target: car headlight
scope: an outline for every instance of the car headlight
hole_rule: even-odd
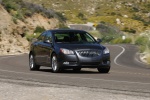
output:
[[[108,48],[105,48],[103,52],[103,54],[109,54],[110,53]]]
[[[75,53],[71,50],[66,49],[62,48],[59,50],[64,54],[73,54]]]

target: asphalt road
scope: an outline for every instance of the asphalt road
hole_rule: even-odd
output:
[[[80,73],[76,73],[71,70],[66,70],[61,73],[52,73],[52,72],[51,68],[47,67],[41,67],[40,71],[31,71],[29,70],[28,61],[28,54],[19,55],[13,56],[1,56],[0,59],[0,79],[4,79],[19,80],[23,81],[36,82],[50,84],[64,85],[69,86],[82,87],[86,87],[94,89],[104,89],[110,91],[114,90],[127,93],[131,93],[135,95],[139,95],[143,96],[150,97],[150,67],[140,62],[137,57],[136,54],[138,50],[136,46],[132,45],[108,45],[106,46],[110,49],[111,55],[111,69],[109,73],[107,74],[102,74],[98,73],[97,69],[82,69]]]

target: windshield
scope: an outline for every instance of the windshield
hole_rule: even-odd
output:
[[[55,42],[58,43],[95,43],[96,42],[94,38],[88,33],[84,32],[57,32],[54,34]]]

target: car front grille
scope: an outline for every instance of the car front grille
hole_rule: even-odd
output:
[[[77,51],[78,54],[83,57],[93,57],[100,56],[101,52],[101,50],[81,50]]]

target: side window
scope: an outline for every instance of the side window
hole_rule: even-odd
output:
[[[49,42],[52,42],[52,33],[48,31],[47,30],[44,40],[49,40]]]
[[[44,41],[44,39],[46,32],[42,33],[38,38],[38,41]]]
[[[85,34],[85,39],[86,37],[87,42],[94,42],[94,40],[89,34]]]

